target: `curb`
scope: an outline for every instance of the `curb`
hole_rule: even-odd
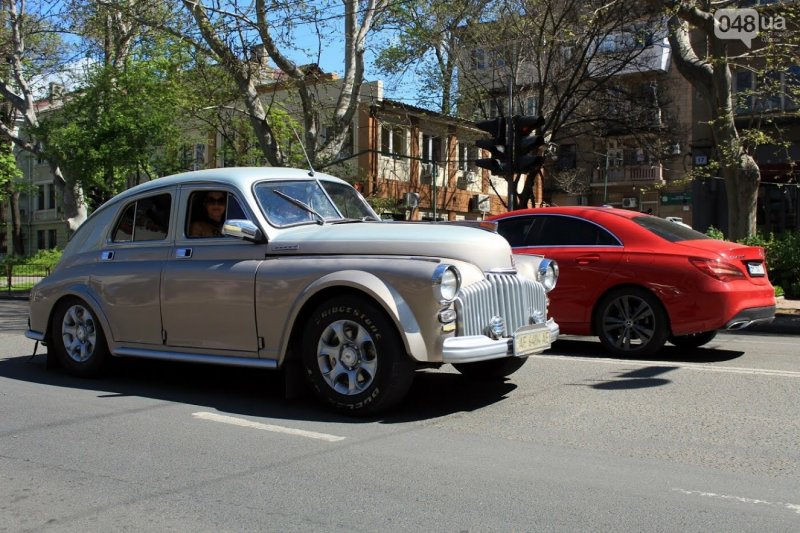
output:
[[[775,316],[774,320],[770,323],[750,326],[741,331],[750,332],[768,333],[789,334],[800,334],[800,314],[781,313],[779,310]]]

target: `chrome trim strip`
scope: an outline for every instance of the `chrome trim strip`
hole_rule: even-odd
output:
[[[215,364],[240,367],[245,367],[274,369],[278,368],[277,360],[271,359],[261,359],[245,357],[208,355],[183,352],[172,352],[134,348],[119,348],[114,351],[112,355],[184,362]]]

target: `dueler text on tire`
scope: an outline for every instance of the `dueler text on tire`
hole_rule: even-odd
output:
[[[651,355],[661,349],[666,341],[668,332],[667,316],[661,304],[655,296],[646,290],[636,287],[622,287],[607,293],[597,305],[595,319],[595,329],[604,347],[613,354],[626,357]]]
[[[302,340],[302,357],[305,370],[313,389],[318,396],[337,410],[350,414],[365,415],[373,414],[397,404],[406,394],[412,383],[416,364],[405,352],[402,342],[394,325],[386,316],[383,310],[365,297],[346,296],[329,300],[318,306],[311,314]]]
[[[108,350],[104,333],[101,326],[96,317],[86,302],[76,297],[69,297],[59,303],[53,315],[50,328],[50,342],[49,347],[53,352],[60,365],[71,374],[83,377],[94,377],[100,374],[108,356]]]
[[[502,379],[512,374],[522,367],[528,359],[527,358],[507,357],[506,358],[470,363],[461,363],[453,365],[460,373],[472,379],[483,381],[488,381]]]

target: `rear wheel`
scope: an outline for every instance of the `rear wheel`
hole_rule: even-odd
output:
[[[403,350],[403,344],[393,324],[377,305],[362,297],[351,296],[330,300],[317,307],[310,316],[303,340],[302,359],[307,376],[317,396],[335,409],[349,414],[368,415],[387,409],[398,403],[407,393],[412,383],[416,364]]]
[[[62,301],[55,310],[51,324],[50,341],[55,357],[63,368],[72,374],[83,377],[94,377],[100,374],[108,356],[108,350],[103,330],[96,317],[87,304],[79,298],[72,297]]]
[[[595,325],[601,342],[608,351],[619,356],[648,356],[661,349],[666,341],[668,328],[666,314],[657,298],[645,290],[634,287],[627,287],[610,292],[598,304]]]
[[[470,363],[461,363],[453,365],[460,373],[472,379],[483,381],[489,381],[502,379],[512,374],[518,370],[524,365],[528,358],[507,357],[506,358]]]
[[[687,335],[675,336],[669,336],[668,341],[674,345],[681,348],[696,348],[705,345],[716,337],[717,331],[715,330]]]

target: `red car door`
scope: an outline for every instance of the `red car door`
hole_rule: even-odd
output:
[[[573,216],[556,214],[528,214],[500,220],[498,230],[500,234],[508,233],[511,238],[506,237],[512,245],[514,253],[540,254],[557,261],[560,269],[559,279],[556,287],[550,295],[550,313],[559,324],[563,334],[589,334],[592,309],[597,299],[605,290],[608,277],[623,256],[624,247],[619,239],[600,225]]]

